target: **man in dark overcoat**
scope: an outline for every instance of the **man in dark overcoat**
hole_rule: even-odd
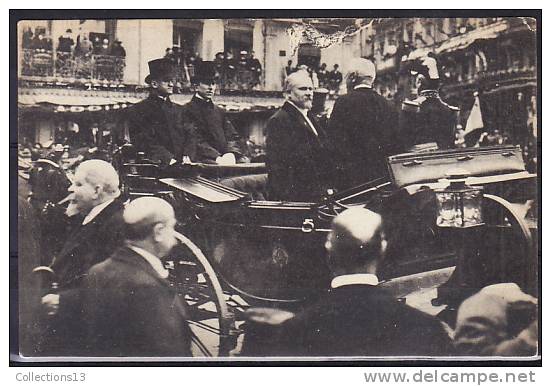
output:
[[[46,294],[42,299],[42,304],[51,316],[50,336],[46,340],[45,353],[56,355],[77,355],[81,346],[81,291],[82,280],[93,265],[108,258],[124,241],[122,215],[123,203],[120,198],[119,179],[116,170],[108,163],[101,160],[90,160],[84,162],[77,168],[73,182],[69,189],[71,194],[68,213],[73,214],[74,225],[61,250],[54,258],[50,266],[54,272],[57,285],[56,293]]]
[[[224,110],[215,104],[213,100],[217,82],[214,63],[205,61],[198,64],[193,81],[196,91],[190,102],[184,105],[183,110],[184,121],[193,125],[193,136],[195,145],[194,152],[190,154],[191,160],[195,162],[226,164],[234,164],[238,162],[248,162],[243,153],[241,139],[233,125],[228,118]]]
[[[187,313],[183,300],[167,282],[168,272],[164,267],[162,261],[177,242],[174,236],[174,226],[176,222],[173,208],[164,200],[152,197],[142,197],[133,201],[125,207],[124,218],[127,229],[127,238],[126,245],[117,250],[109,259],[91,268],[84,284],[84,316],[87,335],[87,356],[191,356],[190,346],[191,332],[186,321]]]
[[[143,151],[150,160],[166,165],[183,162],[183,156],[188,156],[194,146],[190,136],[190,126],[182,120],[182,108],[174,103],[169,99],[173,92],[174,66],[170,59],[164,58],[149,61],[150,74],[145,78],[150,87],[148,98],[138,103],[127,110],[127,115],[130,139],[138,151]]]
[[[251,309],[248,313],[249,325],[246,330],[243,355],[301,356],[429,356],[450,355],[452,351],[451,340],[438,320],[397,300],[378,285],[377,269],[384,257],[386,245],[381,216],[367,209],[359,208],[346,209],[334,219],[325,245],[328,253],[328,266],[333,277],[329,290],[316,301],[292,315],[288,311],[260,310]]]
[[[268,187],[269,199],[274,200],[309,201],[318,201],[328,188],[332,188],[332,166],[329,152],[327,148],[325,131],[317,124],[315,116],[310,113],[313,100],[313,83],[307,71],[300,70],[288,76],[285,82],[286,101],[280,109],[269,119],[266,129],[266,163],[268,174]]]
[[[347,79],[348,93],[338,98],[332,111],[329,123],[328,134],[335,151],[335,158],[338,166],[339,188],[347,188],[379,178],[385,177],[387,173],[385,156],[400,153],[399,139],[397,135],[398,123],[398,113],[390,103],[373,89],[373,83],[376,76],[375,65],[367,59],[358,58],[351,61]]]
[[[402,105],[402,110],[400,118],[400,133],[407,151],[415,151],[425,149],[448,149],[454,147],[455,137],[455,131],[459,116],[459,108],[447,104],[440,98],[439,89],[440,79],[436,59],[429,55],[418,65],[416,79],[416,83],[418,91],[418,97],[413,100],[405,100]]]

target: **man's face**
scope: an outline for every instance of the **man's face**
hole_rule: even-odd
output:
[[[157,241],[159,248],[159,252],[160,257],[166,257],[178,242],[175,236],[175,229],[176,221],[174,217],[162,224],[162,228],[159,230],[158,235]]]
[[[91,209],[95,206],[99,193],[100,187],[90,183],[86,179],[85,173],[81,172],[77,169],[72,185],[69,187],[68,191],[72,193],[69,207],[72,213],[78,212],[84,215],[88,214]]]
[[[201,97],[206,99],[209,100],[213,98],[216,89],[216,85],[215,80],[208,81],[204,80],[206,81],[201,81],[197,86],[197,92]]]
[[[290,100],[300,108],[309,110],[312,108],[313,94],[313,85],[312,80],[307,76],[297,78],[295,82],[291,88],[289,95]]]
[[[164,79],[166,80],[153,80],[152,83],[153,88],[155,88],[161,96],[169,96],[173,94],[173,82],[172,80],[168,80]]]

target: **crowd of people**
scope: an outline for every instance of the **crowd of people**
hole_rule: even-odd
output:
[[[189,317],[186,305],[170,285],[163,261],[178,242],[174,232],[176,221],[172,206],[161,198],[141,197],[123,206],[118,173],[110,163],[99,160],[87,160],[79,165],[68,188],[66,213],[70,215],[67,236],[52,253],[49,268],[56,273],[56,289],[37,299],[23,289],[22,300],[47,310],[41,331],[23,330],[39,336],[24,349],[32,355],[140,356],[190,356],[191,333],[186,321]],[[248,310],[242,356],[442,356],[459,355],[534,356],[538,349],[537,300],[512,284],[503,284],[483,289],[459,308],[454,337],[450,337],[438,319],[423,313],[394,298],[381,288],[377,274],[384,259],[387,244],[385,222],[381,215],[363,207],[344,210],[334,218],[326,241],[327,263],[332,279],[324,295],[297,311],[257,308]],[[417,74],[418,98],[404,103],[400,112],[372,88],[377,74],[374,64],[366,59],[358,58],[351,61],[347,79],[348,94],[337,99],[329,123],[321,126],[312,111],[314,85],[311,71],[304,67],[290,72],[285,81],[285,103],[268,121],[266,129],[266,161],[269,200],[315,202],[331,188],[345,189],[386,175],[384,157],[401,152],[454,147],[457,110],[440,99],[437,63],[433,58],[426,58]],[[149,97],[128,109],[130,140],[136,149],[161,166],[173,167],[191,162],[231,165],[250,161],[244,154],[245,143],[225,114],[213,101],[220,74],[217,61],[198,63],[190,79],[194,89],[193,99],[182,107],[170,101],[174,86],[174,60],[168,57],[150,61],[146,82],[149,86]],[[35,209],[39,214],[47,204],[40,201]],[[402,130],[403,135],[397,136],[392,129]]]
[[[24,52],[22,66],[22,74],[34,76],[53,76],[55,68],[56,74],[66,77],[78,78],[82,77],[87,78],[91,77],[99,80],[122,81],[124,72],[126,51],[119,39],[110,40],[107,36],[94,35],[93,39],[86,33],[79,34],[75,37],[71,29],[67,29],[58,39],[56,44],[40,30],[33,32],[30,28],[23,32],[22,45]],[[55,59],[54,56],[54,44],[55,46]]]
[[[63,53],[74,53],[75,56],[100,55],[109,55],[121,57],[126,57],[126,52],[120,40],[116,39],[111,41],[106,37],[95,36],[91,41],[87,33],[79,34],[75,37],[71,29],[67,29],[63,34],[58,37],[56,48],[57,51]],[[34,32],[29,28],[23,32],[22,43],[23,49],[29,49],[47,51],[52,51],[54,46],[52,39],[46,36],[44,31],[38,30]]]
[[[262,71],[262,67],[259,60],[255,56],[254,51],[249,52],[242,49],[236,59],[231,51],[221,52],[216,53],[213,61],[217,77],[217,86],[219,90],[237,90],[246,91],[257,90],[261,87]],[[193,53],[180,49],[180,47],[175,46],[165,50],[165,58],[170,60],[174,65],[176,69],[176,75],[174,91],[176,93],[190,90],[192,83],[192,78],[194,78],[196,69],[202,64],[203,60],[198,52]]]
[[[299,70],[305,70],[309,73],[315,88],[322,88],[327,89],[332,96],[338,95],[339,89],[343,80],[343,76],[340,70],[338,64],[334,64],[333,70],[327,70],[327,63],[322,63],[318,66],[311,66],[304,64],[300,64],[296,66],[292,65],[292,60],[289,60],[284,70],[285,76],[286,77]]]

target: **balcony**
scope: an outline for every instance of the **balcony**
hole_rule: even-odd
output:
[[[55,53],[51,50],[39,49],[22,49],[21,64],[21,78],[25,80],[46,81],[54,81],[64,83],[84,82],[88,81],[116,83],[122,83],[123,79],[125,64],[125,58],[120,56],[88,54],[87,55],[77,56],[72,53],[59,51]]]

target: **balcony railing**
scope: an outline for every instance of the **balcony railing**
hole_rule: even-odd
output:
[[[121,83],[123,79],[125,64],[125,58],[119,56],[90,54],[81,56],[77,56],[72,53],[59,51],[55,53],[49,50],[39,49],[22,49],[21,65],[21,77],[53,78],[70,83],[79,80],[109,81],[110,82]]]

